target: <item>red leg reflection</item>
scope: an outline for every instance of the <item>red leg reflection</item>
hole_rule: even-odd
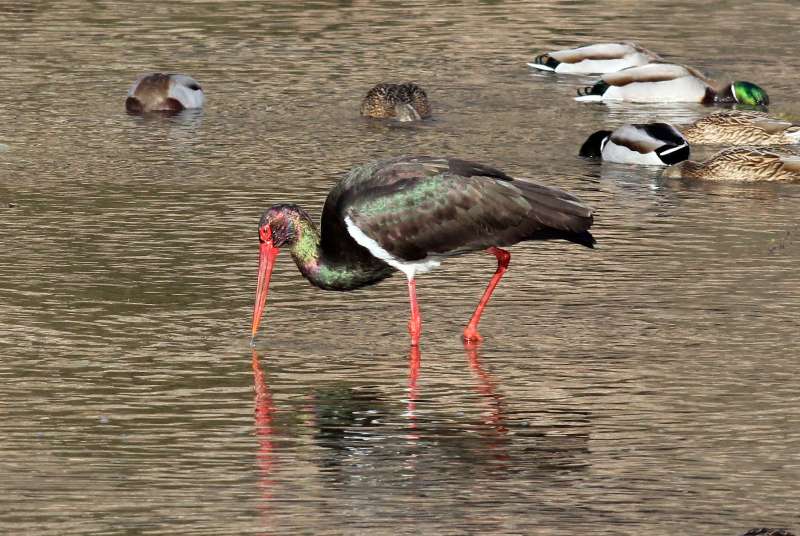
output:
[[[484,370],[481,365],[478,357],[477,348],[473,345],[464,343],[465,348],[471,369],[472,369],[479,381],[478,392],[491,404],[489,416],[484,422],[489,425],[499,434],[505,435],[508,431],[504,424],[505,416],[504,417],[503,397],[496,393],[494,381],[489,373]]]
[[[259,358],[255,350],[252,351],[252,366],[254,377],[255,405],[254,418],[255,430],[259,446],[256,458],[261,477],[260,484],[262,498],[266,501],[272,498],[272,492],[273,482],[270,478],[273,467],[272,416],[274,409],[271,393],[268,388],[264,374],[261,368]]]
[[[480,319],[484,309],[488,303],[493,291],[506,271],[511,257],[509,252],[496,247],[490,247],[486,251],[497,258],[498,265],[495,273],[490,281],[473,314],[468,324],[465,328],[463,334],[464,341],[472,343],[480,342],[482,339],[477,330]]]
[[[407,414],[409,421],[409,429],[416,430],[416,417],[415,413],[418,391],[417,382],[419,374],[421,357],[420,351],[418,346],[411,346],[409,354],[409,370],[408,391]],[[411,439],[418,439],[418,436],[414,435]]]

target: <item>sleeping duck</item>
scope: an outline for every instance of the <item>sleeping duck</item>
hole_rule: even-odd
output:
[[[651,62],[662,60],[658,55],[631,42],[624,42],[620,43],[603,43],[590,45],[577,48],[548,52],[535,57],[532,63],[527,65],[538,70],[570,74],[601,74],[615,72],[630,67],[644,65]]]
[[[204,101],[204,96],[201,86],[191,77],[179,74],[154,73],[140,76],[133,84],[129,90],[125,105],[128,112],[138,114],[152,112],[179,112],[185,109],[202,108]]]
[[[648,165],[670,165],[680,162],[689,158],[690,150],[689,144],[675,127],[666,123],[651,123],[649,124],[626,124],[613,131],[603,130],[596,132],[590,136],[582,146],[579,153],[582,157],[597,158],[611,162]]]
[[[793,182],[800,181],[800,157],[781,155],[761,149],[752,147],[734,147],[720,151],[702,163],[687,160],[667,168],[663,171],[662,176],[668,178],[701,179],[715,181],[780,181]]]
[[[682,129],[684,137],[692,144],[763,145],[775,145],[792,144],[800,142],[800,125],[795,125],[789,122],[772,118],[761,112],[731,110],[713,113]]]
[[[737,81],[720,87],[693,68],[680,65],[660,62],[628,68],[618,72],[605,74],[600,80],[592,86],[578,90],[577,101],[596,101],[609,100],[639,102],[696,102],[705,104],[728,103],[738,103],[750,105],[768,105],[769,101],[767,94],[761,87],[747,81]]]
[[[392,118],[402,121],[409,121],[423,119],[431,116],[431,108],[425,90],[413,83],[394,84],[383,83],[375,86],[368,92],[362,101],[360,112],[362,116],[377,118]]]

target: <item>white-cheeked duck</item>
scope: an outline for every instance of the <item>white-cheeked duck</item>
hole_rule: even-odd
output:
[[[625,69],[618,72],[606,74],[592,86],[578,90],[577,101],[624,101],[648,103],[667,102],[693,102],[706,104],[729,103],[737,103],[756,106],[769,104],[769,98],[765,90],[753,83],[744,81],[737,81],[724,85],[718,85],[693,68],[681,65],[659,62]]]
[[[540,70],[568,74],[602,74],[614,72],[631,67],[644,65],[661,59],[658,55],[632,42],[622,42],[620,43],[601,43],[570,49],[548,52],[535,57],[532,63],[527,63],[530,67]]]
[[[727,110],[711,114],[682,129],[685,138],[692,144],[758,145],[777,145],[794,144],[800,142],[800,126],[784,120],[772,118],[765,113],[752,111]]]
[[[746,182],[763,181],[800,182],[800,157],[794,156],[782,155],[756,147],[734,147],[720,151],[702,163],[689,160],[684,161],[665,169],[662,173],[662,177],[681,179],[699,179],[713,181],[733,181]]]
[[[154,73],[143,75],[136,79],[129,90],[125,104],[126,110],[130,113],[139,114],[151,112],[160,112],[175,113],[187,109],[202,108],[204,103],[204,95],[201,87],[196,80],[186,75],[176,74]]]
[[[603,130],[593,133],[586,141],[581,148],[579,154],[584,157],[601,159],[605,161],[620,163],[661,166],[674,164],[687,159],[690,155],[690,147],[687,141],[675,127],[667,123],[651,123],[647,124],[626,124],[613,131]]]

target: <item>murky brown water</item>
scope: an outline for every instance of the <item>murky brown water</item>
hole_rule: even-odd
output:
[[[769,90],[773,112],[798,116],[796,57],[799,12],[791,1],[750,4],[677,2],[600,4],[563,2],[457,4],[317,2],[312,5],[202,2],[138,3],[62,1],[0,6],[0,119],[0,242],[0,532],[12,534],[277,534],[318,533],[738,534],[755,525],[800,526],[800,412],[797,336],[800,325],[800,187],[793,185],[693,185],[661,182],[652,170],[584,162],[574,155],[592,130],[634,119],[691,120],[706,111],[694,106],[669,107],[581,105],[571,100],[575,87],[588,81],[529,73],[524,63],[537,51],[607,39],[633,38],[671,58],[720,75],[754,80]],[[596,206],[596,252],[557,243],[519,246],[481,326],[486,340],[476,353],[463,350],[458,336],[494,266],[488,255],[456,259],[418,282],[424,325],[421,366],[407,348],[405,283],[401,276],[353,294],[325,293],[308,286],[286,256],[278,261],[255,368],[247,341],[257,261],[256,225],[262,209],[275,202],[297,201],[317,215],[329,187],[347,168],[370,159],[407,153],[444,154],[470,158],[567,188]],[[141,120],[122,112],[127,85],[141,72],[161,69],[189,73],[202,83],[208,99],[204,112],[173,119]],[[359,97],[375,82],[412,79],[424,85],[433,101],[436,120],[408,129],[364,122],[357,115]]]

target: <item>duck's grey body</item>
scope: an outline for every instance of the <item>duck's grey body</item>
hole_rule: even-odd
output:
[[[762,88],[749,82],[740,81],[719,85],[691,67],[661,62],[654,62],[642,66],[628,68],[618,72],[606,74],[596,84],[578,90],[577,101],[621,101],[650,103],[693,102],[706,104],[725,103],[740,103],[752,105],[765,105],[769,103],[768,96]]]
[[[621,43],[600,43],[576,48],[548,52],[538,56],[528,65],[535,69],[563,74],[602,74],[614,72],[630,67],[638,66],[661,60],[658,55],[632,42],[623,42]]]

